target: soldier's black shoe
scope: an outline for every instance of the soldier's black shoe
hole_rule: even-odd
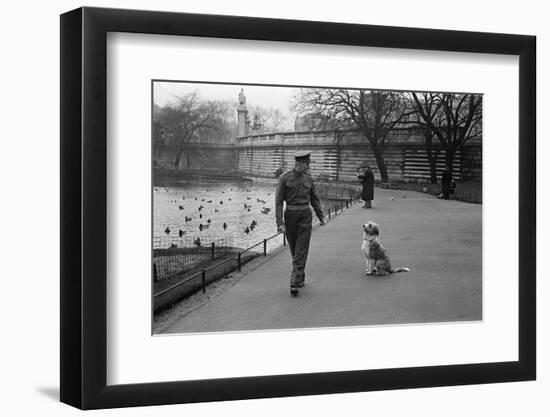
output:
[[[300,293],[299,292],[298,288],[294,287],[291,287],[290,289],[290,293],[292,296],[296,296]]]

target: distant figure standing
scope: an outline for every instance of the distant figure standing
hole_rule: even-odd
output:
[[[312,227],[312,215],[310,203],[322,225],[325,225],[324,216],[319,199],[316,193],[313,179],[307,172],[310,162],[310,152],[298,152],[295,156],[295,165],[293,169],[281,175],[277,186],[275,199],[276,221],[279,232],[286,234],[292,258],[292,271],[290,279],[290,293],[294,296],[298,295],[299,289],[305,285],[305,267],[309,249]],[[286,208],[283,215],[283,202],[286,202]]]
[[[441,185],[441,194],[443,198],[444,199],[448,200],[451,192],[452,177],[452,173],[450,167],[447,165],[444,170],[442,174]]]
[[[369,166],[366,166],[357,168],[357,178],[361,181],[362,185],[362,192],[361,197],[364,202],[363,208],[367,209],[372,207],[372,201],[374,198],[374,176]]]

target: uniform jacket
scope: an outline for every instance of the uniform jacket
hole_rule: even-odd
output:
[[[305,173],[300,175],[293,169],[281,175],[277,186],[275,200],[275,208],[277,227],[283,224],[283,200],[288,204],[297,205],[302,205],[311,204],[318,218],[322,219],[324,216],[319,198],[317,196],[313,179],[309,174]]]

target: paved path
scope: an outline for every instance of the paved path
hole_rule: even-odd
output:
[[[376,189],[374,208],[367,210],[356,204],[333,219],[326,226],[314,228],[306,272],[306,286],[297,298],[289,295],[290,254],[287,247],[263,260],[234,285],[198,308],[180,317],[172,317],[169,324],[162,329],[164,333],[225,331],[322,327],[431,322],[481,320],[482,307],[482,206],[460,202],[440,200],[421,193]],[[394,267],[406,266],[411,268],[411,272],[394,274],[387,277],[368,277],[364,275],[365,263],[360,250],[362,235],[362,224],[369,220],[379,223],[382,243],[387,247]]]

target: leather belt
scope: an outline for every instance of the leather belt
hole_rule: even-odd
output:
[[[291,204],[286,204],[286,209],[289,210],[293,211],[309,209],[309,204],[301,204],[297,205]]]

